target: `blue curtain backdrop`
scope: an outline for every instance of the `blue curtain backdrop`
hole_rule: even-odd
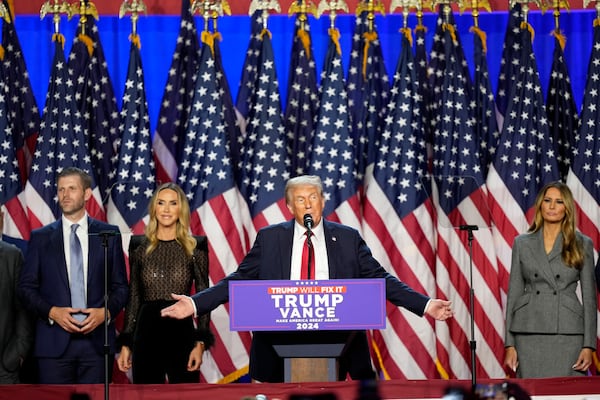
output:
[[[163,91],[176,42],[180,20],[179,16],[141,16],[138,21],[137,30],[141,38],[141,48],[152,133],[155,127]],[[40,20],[39,16],[18,15],[15,23],[34,90],[40,109],[44,106],[53,53],[51,38],[54,28],[51,17]],[[595,10],[573,10],[569,13],[563,12],[560,18],[560,27],[566,38],[565,58],[568,65],[576,102],[579,108],[582,100],[592,43],[593,20],[596,16]],[[131,23],[130,19],[102,15],[97,23],[119,106],[121,101],[129,56]],[[223,38],[221,44],[224,64],[234,100],[237,92],[246,50],[250,37],[250,18],[246,16],[226,16],[218,20],[218,28]],[[287,81],[292,39],[294,32],[294,18],[286,15],[272,15],[268,21],[268,27],[271,32],[283,107],[285,107]],[[530,12],[528,20],[535,31],[534,48],[545,96],[552,62],[554,38],[551,34],[555,27],[552,12]],[[487,34],[488,60],[491,83],[495,92],[508,16],[507,12],[482,13],[479,18],[479,27]],[[400,49],[401,37],[399,31],[403,24],[403,17],[399,14],[376,16],[376,23],[390,79],[396,66]],[[320,73],[328,41],[329,18],[325,15],[319,19],[309,18],[317,71]],[[473,34],[468,31],[474,21],[470,13],[457,14],[455,19],[469,67],[473,69]],[[350,49],[355,20],[354,15],[340,15],[335,23],[340,31],[343,61],[346,71],[350,56]],[[69,54],[78,19],[68,20],[63,18],[59,29],[66,37],[65,54]],[[435,29],[437,14],[429,13],[424,15],[424,24],[427,28],[427,47],[431,46]],[[415,28],[416,17],[410,16],[408,27]],[[197,29],[203,29],[203,19],[197,18]]]

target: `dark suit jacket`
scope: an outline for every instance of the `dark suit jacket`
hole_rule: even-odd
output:
[[[57,324],[50,322],[48,316],[52,306],[71,307],[71,301],[68,277],[64,251],[64,244],[61,218],[53,223],[32,232],[19,282],[19,294],[25,306],[34,313],[37,318],[34,356],[40,357],[60,357],[66,348],[71,336]],[[111,350],[114,353],[114,340],[115,336],[114,319],[126,304],[128,293],[128,284],[121,240],[120,236],[108,237],[107,255],[108,275],[108,309],[112,318],[108,331]],[[89,239],[87,287],[87,304],[89,308],[104,308],[104,255],[103,238],[93,234],[103,231],[118,231],[118,227],[88,218],[88,229]],[[104,325],[100,326],[88,335],[99,354],[103,354],[104,336]]]
[[[422,317],[429,298],[415,291],[386,271],[372,255],[364,240],[355,229],[329,221],[322,221],[327,250],[330,279],[373,278],[384,278],[386,282],[386,297],[391,303],[405,308]],[[229,280],[285,280],[290,279],[292,245],[293,247],[294,220],[270,226],[260,230],[252,248],[235,271],[215,285],[193,296],[199,316],[210,311],[229,300],[228,284]],[[269,333],[254,332],[250,360],[250,372],[253,378],[263,381],[282,381],[282,365],[274,360],[274,355],[267,345],[259,341]],[[347,365],[340,365],[341,373],[348,372],[356,379],[365,378],[366,371],[370,364],[366,335],[361,331],[355,338],[347,354],[354,359],[349,359]]]
[[[33,342],[33,325],[29,314],[24,310],[17,297],[17,284],[23,261],[22,253],[16,246],[0,241],[0,384],[7,384],[18,383],[18,373],[21,361],[25,359]]]
[[[581,270],[568,267],[561,258],[562,235],[559,235],[551,252],[547,256],[544,247],[542,229],[537,232],[520,235],[515,239],[512,249],[512,260],[507,305],[505,346],[515,346],[514,335],[521,333],[554,334],[583,334],[583,347],[596,348],[597,311],[596,288],[593,259],[593,244],[589,237],[577,233],[577,239],[582,242],[585,256],[584,264]],[[576,290],[578,282],[581,284],[582,302],[577,297]]]

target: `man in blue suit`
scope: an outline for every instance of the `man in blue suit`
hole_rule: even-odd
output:
[[[385,270],[373,257],[365,242],[355,229],[322,219],[325,202],[321,180],[316,176],[300,176],[287,181],[285,192],[287,206],[294,216],[294,220],[270,226],[260,230],[252,248],[235,271],[215,285],[190,297],[178,295],[172,296],[179,301],[161,311],[164,317],[181,318],[194,314],[203,315],[229,300],[228,284],[229,280],[257,280],[304,279],[302,272],[306,228],[304,223],[307,213],[312,219],[313,223],[311,239],[314,251],[315,264],[313,278],[319,279],[384,278],[386,282],[386,297],[391,303],[403,307],[420,316],[428,315],[438,320],[444,320],[452,316],[451,303],[440,299],[432,299],[415,291]],[[254,380],[264,382],[283,382],[283,360],[277,356],[271,345],[271,332],[254,332],[250,355],[250,375]],[[360,330],[353,337],[339,363],[339,378],[344,379],[348,373],[353,379],[371,379],[375,377],[371,364],[366,333]]]
[[[32,232],[19,281],[19,295],[25,307],[32,311],[37,319],[34,347],[34,355],[38,362],[39,382],[45,384],[101,383],[105,380],[104,371],[104,328],[105,318],[104,289],[105,275],[104,238],[99,232],[118,232],[118,227],[95,220],[88,216],[85,205],[92,195],[90,175],[77,168],[64,168],[57,177],[58,200],[62,213],[61,219]],[[120,236],[107,238],[107,303],[109,322],[108,333],[109,353],[114,354],[115,331],[113,321],[128,299],[128,286],[125,264]],[[79,291],[82,304],[72,305],[72,294]],[[71,251],[70,241],[76,240],[72,234],[78,237],[77,253]],[[80,270],[83,275],[78,286],[76,277]],[[71,269],[74,263],[80,266],[77,272]]]

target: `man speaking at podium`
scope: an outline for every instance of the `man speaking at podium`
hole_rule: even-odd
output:
[[[162,316],[181,319],[193,315],[204,315],[229,300],[228,281],[233,280],[271,280],[381,278],[386,280],[386,300],[421,316],[426,314],[437,320],[445,320],[453,315],[450,301],[430,298],[415,291],[386,271],[372,255],[364,240],[355,229],[323,219],[322,215],[325,205],[322,182],[318,176],[306,175],[290,179],[285,186],[286,205],[294,216],[293,220],[265,227],[259,231],[252,248],[235,271],[213,286],[191,296],[173,295],[177,302],[161,311]],[[254,332],[251,347],[249,368],[252,379],[263,382],[284,382],[284,361],[275,353],[268,338],[269,332]],[[344,379],[348,373],[352,379],[362,380],[376,378],[371,364],[366,332],[360,331],[353,337],[346,351],[339,360],[339,378]]]

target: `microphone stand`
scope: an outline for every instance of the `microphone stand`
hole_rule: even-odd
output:
[[[308,248],[307,267],[307,276],[308,280],[313,279],[315,278],[311,276],[311,268],[314,249],[313,248],[311,238],[312,234],[312,230],[308,226],[307,228],[307,236],[306,243]]]
[[[109,321],[108,312],[108,237],[114,235],[114,233],[108,232],[100,232],[99,234],[102,238],[102,243],[104,254],[104,347],[104,387],[104,399],[109,400],[109,364],[110,347],[108,341],[108,325]]]
[[[468,232],[469,260],[469,273],[470,285],[469,298],[470,320],[470,330],[471,338],[470,342],[472,377],[472,393],[475,393],[476,385],[476,347],[474,321],[474,300],[473,277],[473,248],[472,244],[473,238],[473,231],[478,229],[478,225],[461,225],[458,229]]]

